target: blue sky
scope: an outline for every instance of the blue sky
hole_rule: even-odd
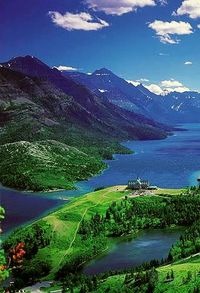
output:
[[[187,88],[200,90],[200,25],[200,0],[81,0],[8,0],[0,2],[0,50],[1,61],[6,61],[14,56],[34,55],[51,66],[59,66],[74,67],[84,72],[91,72],[98,68],[105,67],[126,79],[135,81],[145,79],[150,81],[142,81],[148,86],[156,85],[161,89]]]

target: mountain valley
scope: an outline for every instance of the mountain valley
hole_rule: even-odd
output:
[[[53,140],[55,144],[60,142],[65,144],[67,149],[68,146],[77,148],[86,155],[90,156],[91,160],[111,159],[113,153],[128,153],[131,152],[118,143],[125,140],[134,139],[164,139],[173,128],[164,124],[158,122],[141,114],[124,109],[98,96],[89,89],[79,83],[75,82],[71,77],[65,77],[56,69],[52,69],[35,57],[27,56],[15,58],[8,62],[1,65],[0,70],[0,112],[1,116],[0,125],[1,127],[0,138],[1,143],[0,150],[3,154],[5,144],[9,150],[9,144],[12,143],[11,149],[15,154],[14,159],[16,164],[21,161],[20,154],[16,151],[19,147],[15,142],[31,142],[29,143],[43,142],[51,148],[49,141]],[[2,159],[1,164],[1,182],[7,186],[21,188],[30,187],[30,183],[26,183],[15,185],[21,175],[19,182],[26,181],[26,176],[28,167],[23,163],[23,169],[20,165],[17,180],[4,174],[14,162]],[[74,185],[72,183],[86,177],[71,176],[71,170],[66,167],[66,184],[61,186],[67,188]],[[49,188],[61,188],[60,184],[53,180],[54,185],[50,184]],[[45,168],[39,168],[37,172],[41,173],[45,172],[48,178],[49,174]],[[99,168],[94,169],[96,174],[105,164],[99,163]],[[46,188],[46,183],[42,187],[41,181],[39,185],[42,190]],[[40,188],[34,185],[34,191]],[[94,174],[93,170],[88,175]],[[41,166],[46,166],[44,162]],[[33,156],[33,160],[37,159]]]

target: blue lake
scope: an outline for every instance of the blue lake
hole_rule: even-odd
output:
[[[200,174],[200,124],[185,124],[181,126],[188,131],[178,131],[164,140],[138,141],[130,141],[122,144],[134,151],[134,154],[128,155],[114,155],[115,160],[109,161],[104,161],[110,166],[101,175],[95,176],[87,181],[84,181],[77,184],[78,190],[74,191],[65,191],[51,194],[54,196],[75,196],[94,190],[96,187],[126,184],[129,179],[134,178],[138,176],[150,180],[151,184],[164,188],[179,188],[197,184],[196,180]]]
[[[109,166],[103,173],[88,180],[77,184],[77,190],[73,191],[61,191],[48,193],[32,194],[20,193],[12,190],[1,188],[1,203],[6,210],[6,219],[3,224],[4,232],[33,219],[66,202],[65,200],[71,197],[78,196],[94,190],[96,188],[102,186],[109,186],[122,184],[126,184],[128,180],[138,176],[150,180],[152,185],[157,185],[164,188],[177,188],[196,184],[197,177],[200,176],[200,124],[185,124],[181,126],[188,131],[178,131],[164,140],[140,141],[130,141],[123,144],[136,152],[131,155],[115,155],[115,160],[110,161],[106,161]]]
[[[14,190],[1,188],[0,205],[4,207],[6,211],[6,215],[5,219],[2,223],[2,228],[4,232],[8,232],[8,231],[17,227],[21,225],[48,213],[53,209],[55,209],[60,206],[64,203],[64,201],[57,199],[46,198],[42,196],[37,196],[33,194],[29,194],[18,192]]]
[[[105,272],[109,270],[119,270],[126,269],[138,266],[145,262],[149,262],[153,259],[160,260],[167,257],[170,249],[172,245],[178,240],[182,232],[185,231],[180,227],[173,229],[163,229],[145,230],[138,233],[137,237],[133,238],[129,237],[123,237],[112,239],[113,244],[109,250],[105,253],[97,257],[93,260],[86,264],[82,272],[89,275],[93,275]]]

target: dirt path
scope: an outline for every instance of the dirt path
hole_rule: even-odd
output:
[[[200,252],[197,253],[192,255],[191,255],[185,258],[179,260],[174,263],[169,263],[171,264],[161,266],[161,268],[164,267],[170,267],[170,266],[182,264],[183,261],[189,260],[197,256],[200,256]]]
[[[197,253],[192,255],[180,260],[180,262],[191,259],[192,258],[198,256],[200,256],[200,252]]]
[[[124,190],[124,187],[122,186],[117,186],[116,188],[116,186],[111,189],[110,189],[101,195],[101,199],[94,205],[86,208],[80,220],[77,225],[74,235],[74,236],[71,242],[70,243],[70,244],[65,253],[61,259],[56,267],[56,271],[60,266],[61,264],[64,260],[67,255],[69,250],[70,250],[74,243],[76,239],[77,234],[80,227],[80,225],[83,220],[85,216],[88,211],[89,210],[95,207],[100,204],[101,204],[102,200],[102,198],[108,197],[106,195],[110,193],[112,191],[120,191]]]

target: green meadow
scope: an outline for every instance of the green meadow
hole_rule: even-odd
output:
[[[29,280],[39,281],[44,280],[57,280],[55,284],[56,288],[63,287],[63,280],[70,279],[74,292],[84,292],[89,282],[85,276],[79,278],[82,266],[85,262],[92,259],[106,250],[110,247],[111,242],[108,236],[112,237],[129,234],[136,235],[138,230],[169,227],[176,225],[186,226],[185,221],[191,226],[183,239],[172,247],[170,259],[166,260],[168,264],[156,263],[156,270],[149,273],[147,282],[138,287],[140,291],[134,291],[137,271],[132,272],[110,273],[98,278],[92,290],[87,292],[147,292],[147,286],[154,280],[154,292],[190,292],[200,285],[200,265],[199,246],[200,240],[198,227],[199,215],[199,190],[169,189],[157,189],[147,196],[132,195],[131,191],[126,189],[126,186],[115,186],[102,189],[71,200],[71,202],[54,212],[34,222],[11,233],[4,242],[3,247],[7,251],[22,240],[26,245],[26,256],[21,270],[14,272],[18,281]],[[151,266],[142,268],[142,274],[150,270]],[[173,280],[168,276],[173,272]]]
[[[49,279],[53,278],[58,270],[67,262],[69,263],[74,262],[74,257],[76,258],[84,252],[86,259],[90,259],[94,253],[91,249],[91,239],[83,243],[78,232],[82,219],[89,219],[97,212],[103,215],[110,204],[114,201],[119,201],[129,192],[125,190],[125,186],[115,186],[87,194],[81,197],[72,199],[70,203],[41,219],[36,221],[29,225],[14,231],[8,238],[5,243],[6,248],[11,246],[19,241],[23,241],[27,243],[28,253],[32,255],[34,249],[34,255],[32,259],[27,261],[27,268],[30,264],[41,263],[45,263],[48,267],[48,277]],[[96,253],[100,252],[108,246],[106,242],[101,243],[101,239],[99,239],[99,247],[97,247]],[[39,235],[39,238],[35,238],[35,235]],[[46,239],[43,246],[43,239]],[[35,269],[37,272],[37,265]]]

